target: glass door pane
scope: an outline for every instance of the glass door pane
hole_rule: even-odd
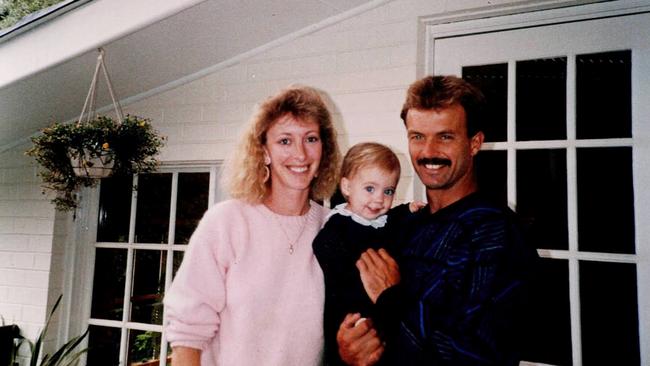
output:
[[[187,244],[191,235],[196,227],[199,221],[208,207],[209,185],[209,173],[179,173],[178,181],[175,235],[174,244]]]
[[[119,365],[120,344],[121,332],[120,328],[114,328],[90,325],[89,328],[88,342],[87,365]]]
[[[516,139],[520,141],[541,140],[557,140],[566,138],[566,77],[567,57],[553,57],[549,58],[516,61]]]
[[[632,87],[631,73],[632,69],[630,50],[621,51],[605,52],[577,55],[576,60],[576,138],[581,139],[631,137],[632,115],[632,107],[631,103]]]
[[[506,141],[507,137],[507,102],[508,66],[505,62],[500,64],[472,66],[462,67],[462,77],[480,89],[484,93],[487,104],[484,119],[485,142]]]
[[[115,320],[121,321],[123,316],[124,306],[125,275],[126,267],[127,251],[123,249],[117,249],[97,248],[96,253],[91,312],[91,317],[100,319]]]
[[[133,283],[131,294],[131,312],[130,321],[148,324],[153,324],[162,325],[163,313],[163,307],[162,300],[164,296],[167,252],[156,250],[134,250],[134,260],[132,273]]]
[[[160,244],[168,242],[171,200],[172,173],[158,173],[156,174],[144,174],[139,176],[137,188],[137,206],[135,238],[135,243],[156,243]]]

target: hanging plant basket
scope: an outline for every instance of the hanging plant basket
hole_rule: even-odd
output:
[[[77,207],[78,203],[77,191],[82,187],[96,186],[98,179],[113,175],[127,175],[154,172],[160,164],[156,157],[163,145],[164,138],[159,136],[148,119],[127,115],[120,124],[111,117],[101,116],[84,123],[62,124],[58,122],[43,130],[41,134],[32,138],[33,147],[26,152],[28,156],[33,156],[43,169],[38,173],[43,181],[44,192],[55,191],[58,196],[52,200],[59,210],[71,210]]]
[[[103,49],[100,53],[91,86],[79,120],[74,123],[55,123],[51,126],[42,130],[41,134],[32,138],[33,147],[25,153],[35,158],[42,168],[39,174],[43,181],[44,192],[53,191],[57,194],[52,201],[58,209],[66,211],[75,209],[79,203],[77,192],[82,187],[96,186],[100,179],[113,175],[130,175],[156,171],[159,163],[156,158],[165,140],[153,129],[149,119],[128,115],[122,118],[122,111],[113,93],[108,74],[103,63]],[[106,116],[94,115],[94,101],[97,78],[100,68],[103,69],[116,113],[117,119]]]
[[[96,151],[85,149],[78,151],[69,148],[68,153],[71,165],[76,176],[101,179],[108,177],[113,173],[114,159],[114,155],[113,151],[109,149]]]

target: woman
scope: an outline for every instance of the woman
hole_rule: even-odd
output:
[[[166,335],[173,348],[174,365],[317,365],[321,363],[323,343],[323,319],[324,287],[321,269],[313,254],[311,244],[322,223],[327,210],[312,200],[328,197],[334,189],[340,155],[330,114],[315,89],[301,87],[288,89],[264,102],[254,117],[225,173],[232,199],[218,204],[206,212],[191,239],[187,252],[171,287],[165,296]]]

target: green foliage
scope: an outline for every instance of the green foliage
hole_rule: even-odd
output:
[[[76,365],[81,357],[88,349],[83,349],[79,351],[74,351],[81,343],[88,333],[88,329],[81,335],[72,338],[51,355],[46,353],[39,362],[43,342],[45,338],[52,316],[56,310],[61,300],[62,295],[60,295],[55,304],[46,321],[46,323],[43,329],[40,333],[35,343],[30,342],[31,354],[30,366],[65,366]]]
[[[160,341],[160,334],[156,332],[151,331],[147,331],[143,333],[138,335],[137,335],[134,343],[134,347],[132,355],[133,360],[137,362],[141,362],[153,359],[156,357],[159,352],[159,347],[157,346]]]
[[[58,3],[62,2],[64,0],[0,0],[0,29],[8,28],[19,22],[24,17],[30,14]]]
[[[79,155],[91,158],[102,156],[109,152],[114,155],[113,175],[128,175],[155,171],[159,163],[155,157],[159,152],[163,144],[163,138],[158,136],[148,119],[128,115],[119,124],[109,117],[101,116],[84,123],[64,124],[56,123],[42,130],[42,134],[32,138],[33,146],[25,154],[34,157],[43,169],[38,173],[43,180],[44,193],[48,190],[56,191],[57,195],[52,201],[58,209],[65,211],[75,209],[79,203],[76,193],[79,188],[93,186],[99,183],[97,179],[76,175],[70,162],[70,155]]]
[[[13,347],[10,351],[9,357],[9,365],[17,365],[17,359],[18,351],[23,343],[28,343],[31,353],[31,357],[29,366],[67,366],[76,365],[80,359],[87,351],[87,349],[77,350],[87,335],[88,329],[81,335],[72,338],[58,349],[52,354],[46,354],[41,358],[43,343],[49,327],[51,319],[61,301],[62,295],[60,295],[47,318],[44,328],[40,332],[38,337],[34,343],[23,337],[19,333],[18,327],[14,325],[17,336],[13,343]],[[4,325],[4,318],[1,323]]]

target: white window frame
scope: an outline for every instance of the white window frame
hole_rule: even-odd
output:
[[[207,161],[203,162],[184,162],[164,163],[156,173],[172,173],[170,205],[170,221],[167,244],[134,244],[137,200],[137,190],[132,191],[132,195],[128,241],[124,243],[96,243],[97,225],[97,218],[99,206],[99,187],[84,189],[81,193],[83,197],[81,204],[75,214],[75,223],[71,228],[71,236],[66,247],[64,292],[67,296],[62,314],[62,325],[59,329],[59,339],[67,339],[71,336],[82,333],[89,325],[158,332],[162,334],[160,347],[162,355],[168,353],[166,340],[162,325],[145,324],[128,321],[130,305],[131,278],[134,250],[141,249],[155,249],[167,251],[165,291],[167,291],[172,278],[173,264],[173,253],[187,250],[187,244],[173,244],[175,227],[173,223],[176,215],[176,203],[179,173],[188,173],[197,172],[210,173],[208,204],[208,209],[217,202],[227,197],[219,185],[218,179],[222,169],[222,161]],[[91,319],[90,315],[92,301],[95,252],[97,248],[115,248],[127,250],[127,258],[123,316],[122,320]],[[121,332],[119,365],[126,365],[128,346],[127,332]],[[160,366],[166,365],[166,357],[160,360]],[[133,184],[137,186],[137,175]],[[86,362],[84,357],[82,364]]]
[[[499,14],[492,11],[476,11],[459,14],[422,18],[424,61],[418,76],[434,74],[435,42],[440,39],[499,31],[549,25],[650,12],[650,4],[646,1],[615,1],[611,2],[532,12],[532,6],[522,14],[507,14],[520,13],[523,9],[516,8],[502,10]],[[508,159],[508,202],[516,202],[516,193],[515,154],[517,150],[537,148],[563,148],[567,153],[567,161],[574,164],[567,164],[567,181],[576,183],[575,148],[615,146],[620,147],[646,148],[634,144],[635,138],[611,139],[580,141],[570,147],[566,140],[535,142],[514,142],[515,126],[514,100],[515,84],[514,78],[508,78],[508,138],[506,142],[485,143],[483,148],[507,151]],[[565,259],[569,260],[569,275],[570,283],[578,283],[579,277],[578,260],[584,260],[642,264],[647,266],[650,243],[645,243],[645,247],[637,245],[637,254],[619,254],[578,252],[577,243],[576,189],[575,184],[569,184],[567,193],[569,240],[569,250],[538,250],[540,256],[548,258]],[[571,284],[570,293],[570,303],[573,365],[582,365],[582,351],[579,344],[574,339],[581,339],[581,326],[579,322],[580,302],[579,289]],[[639,347],[641,364],[647,364],[650,359],[650,348],[644,341],[650,339],[650,314],[639,305]],[[575,104],[569,98],[574,98],[575,82],[567,77],[567,108]],[[650,298],[650,291],[638,285],[637,294],[639,304],[648,303]],[[575,119],[567,118],[567,140],[575,140]],[[649,283],[648,270],[641,271],[637,270],[637,284]],[[635,209],[637,244],[645,236],[639,226],[638,210]],[[639,203],[638,196],[639,186],[642,182],[636,176],[633,181],[635,193],[635,205]],[[416,180],[414,190],[417,196],[424,197],[424,187]],[[567,66],[574,69],[576,55],[567,55]],[[508,75],[514,75],[515,62],[508,62]],[[567,75],[575,74],[575,70],[568,69]],[[635,174],[643,168],[635,166]],[[575,114],[571,110],[567,110],[567,115]]]

